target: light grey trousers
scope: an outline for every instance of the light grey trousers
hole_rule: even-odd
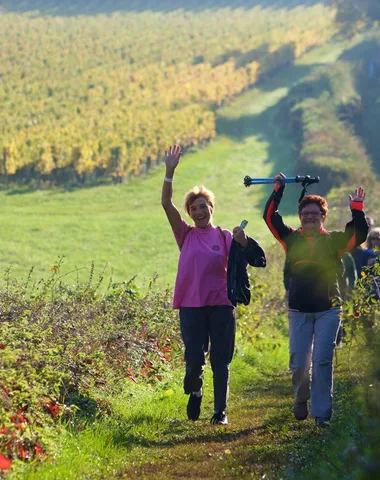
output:
[[[340,308],[333,308],[326,311],[311,313],[289,310],[290,361],[290,369],[292,373],[292,383],[297,402],[306,402],[310,397],[311,401],[311,416],[330,419],[332,412],[333,363],[333,356],[338,331],[340,324]],[[312,366],[311,381],[310,380],[310,366]]]

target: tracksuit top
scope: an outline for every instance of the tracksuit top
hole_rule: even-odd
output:
[[[363,202],[351,202],[352,220],[346,224],[345,232],[328,232],[322,227],[318,235],[307,237],[301,228],[296,230],[291,227],[285,225],[281,216],[278,212],[278,207],[282,198],[285,185],[273,191],[267,203],[264,212],[264,219],[275,238],[281,243],[285,251],[286,257],[285,267],[290,278],[288,294],[289,308],[303,312],[315,312],[324,311],[342,304],[339,288],[338,277],[340,273],[340,260],[343,253],[351,250],[365,241],[368,233],[368,225],[365,218]]]

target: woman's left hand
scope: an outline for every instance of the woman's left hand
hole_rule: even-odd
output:
[[[241,247],[246,248],[248,244],[248,240],[244,230],[240,227],[238,226],[233,229],[233,237],[235,241],[241,245]]]
[[[349,195],[349,197],[350,207],[352,202],[363,202],[365,198],[366,194],[366,193],[363,187],[360,186],[359,188],[356,188],[353,196]]]

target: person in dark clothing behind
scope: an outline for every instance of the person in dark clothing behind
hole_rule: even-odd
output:
[[[358,278],[355,262],[350,252],[345,252],[342,256],[341,263],[342,267],[340,283],[340,290],[341,296],[343,300],[347,300],[351,293],[355,287],[356,282]]]
[[[368,247],[367,245],[359,245],[350,252],[351,255],[355,263],[357,275],[357,278],[360,278],[363,267],[367,266],[368,256],[366,255],[366,251]],[[371,217],[365,217],[368,225],[368,231],[369,233],[374,229],[375,223],[374,219]]]
[[[367,216],[366,219],[369,229],[369,233],[370,232],[375,228],[375,219],[371,217]]]
[[[276,185],[265,207],[264,219],[274,236],[282,245],[286,254],[287,273],[289,280],[288,300],[289,308],[290,368],[292,372],[292,381],[295,394],[294,415],[297,420],[305,420],[308,415],[307,401],[311,398],[311,415],[315,418],[316,426],[328,426],[332,413],[333,354],[340,322],[341,300],[339,289],[339,276],[341,272],[340,258],[345,251],[349,251],[364,241],[367,235],[368,227],[363,211],[365,192],[362,187],[356,189],[353,197],[349,196],[353,219],[347,224],[344,232],[327,232],[324,227],[328,209],[327,200],[317,195],[306,195],[297,207],[302,227],[296,230],[284,224],[278,210],[285,186],[282,180],[286,177],[281,173],[274,178]],[[310,368],[312,360],[312,378],[310,386]]]
[[[380,256],[380,228],[378,227],[372,229],[368,235],[366,245],[367,247],[363,255],[364,259],[363,264],[363,270],[362,270],[364,277],[363,281],[367,291],[368,295],[378,300],[380,299],[380,276],[376,273],[376,269],[371,268],[376,262],[378,265]],[[369,322],[372,324],[374,322]]]
[[[368,235],[366,243],[366,248],[364,249],[363,260],[363,267],[371,266],[375,263],[375,259],[379,256],[380,238],[380,228],[377,227],[372,229]]]

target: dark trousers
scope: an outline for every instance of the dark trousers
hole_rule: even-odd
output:
[[[205,357],[210,344],[210,361],[213,373],[214,397],[214,412],[221,412],[226,409],[228,397],[229,375],[229,365],[233,357],[236,329],[236,324],[234,308],[227,306],[209,306],[205,307],[180,307],[180,328],[185,347],[186,374],[184,380],[184,390],[186,394],[199,391],[203,384]]]

